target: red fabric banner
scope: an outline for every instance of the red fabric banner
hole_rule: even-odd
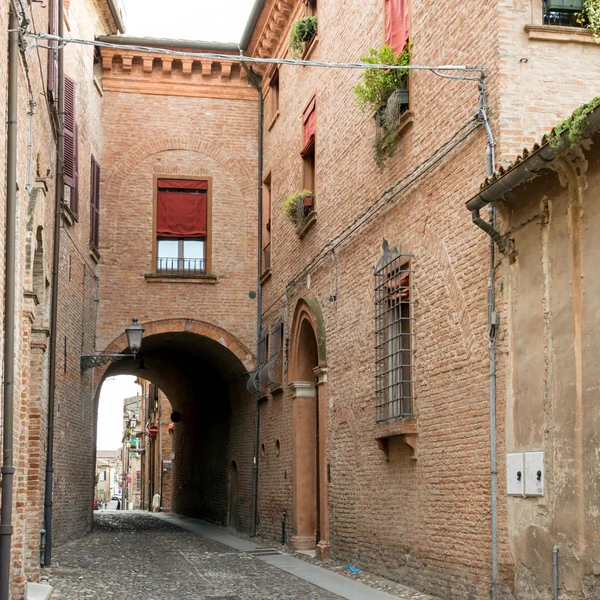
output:
[[[401,54],[408,42],[409,30],[408,0],[385,0],[385,15],[386,19],[385,36],[385,44],[392,47],[397,54]]]
[[[157,227],[157,238],[184,238],[205,237],[207,230],[207,193],[172,192],[158,191]],[[207,183],[205,182],[190,182],[194,183]]]
[[[206,181],[189,180],[167,179],[158,179],[158,188],[179,189],[208,190],[208,182]]]

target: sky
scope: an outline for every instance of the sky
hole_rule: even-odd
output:
[[[140,36],[239,43],[253,4],[255,0],[170,0],[166,3],[162,0],[124,0],[126,15],[126,35],[135,37]]]
[[[121,447],[123,431],[122,423],[123,407],[123,399],[131,397],[141,393],[141,387],[135,383],[136,376],[122,376],[107,378],[103,384],[100,396],[98,412],[97,450],[113,450]]]

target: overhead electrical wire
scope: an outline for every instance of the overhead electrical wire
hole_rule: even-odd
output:
[[[75,44],[157,54],[201,59],[254,64],[269,64],[318,67],[322,68],[365,69],[398,70],[428,70],[439,76],[444,76],[436,71],[457,71],[479,73],[479,77],[455,76],[451,77],[456,79],[479,81],[486,71],[486,67],[461,65],[441,65],[437,66],[417,65],[398,65],[374,64],[359,62],[351,62],[347,63],[299,60],[283,58],[250,57],[243,54],[231,54],[204,52],[192,52],[136,45],[119,44],[97,40],[88,40],[75,38],[69,39],[47,34],[33,33],[26,33],[25,36],[40,40],[55,41],[64,45]],[[42,48],[55,49],[48,46],[38,45]]]

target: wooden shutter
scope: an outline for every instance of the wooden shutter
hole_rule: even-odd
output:
[[[95,249],[98,249],[99,243],[99,212],[100,190],[100,167],[92,155],[91,159],[90,182],[90,246]]]
[[[56,50],[50,50],[48,53],[48,79],[47,83],[48,95],[48,100],[52,106],[56,106],[57,102],[58,74],[58,64]],[[57,13],[56,0],[48,0],[48,33],[51,35],[57,35]],[[50,40],[47,45],[51,48],[56,48],[58,44],[54,41]]]
[[[74,80],[69,77],[65,76],[64,87],[65,110],[63,120],[64,143],[63,160],[63,164],[64,184],[72,188],[75,188],[75,156],[76,142],[75,138],[76,134],[75,130],[76,116],[75,110],[76,100],[76,85]]]
[[[71,211],[76,218],[78,217],[79,185],[79,176],[78,169],[79,165],[78,160],[78,127],[75,123],[74,142],[74,185],[71,189],[70,206]]]

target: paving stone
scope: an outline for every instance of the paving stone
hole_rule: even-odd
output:
[[[55,549],[52,568],[47,569],[48,581],[54,588],[53,600],[106,600],[126,598],[130,600],[342,600],[334,595],[263,562],[246,553],[238,552],[218,543],[141,512],[95,513],[94,532],[87,537],[70,542]]]

